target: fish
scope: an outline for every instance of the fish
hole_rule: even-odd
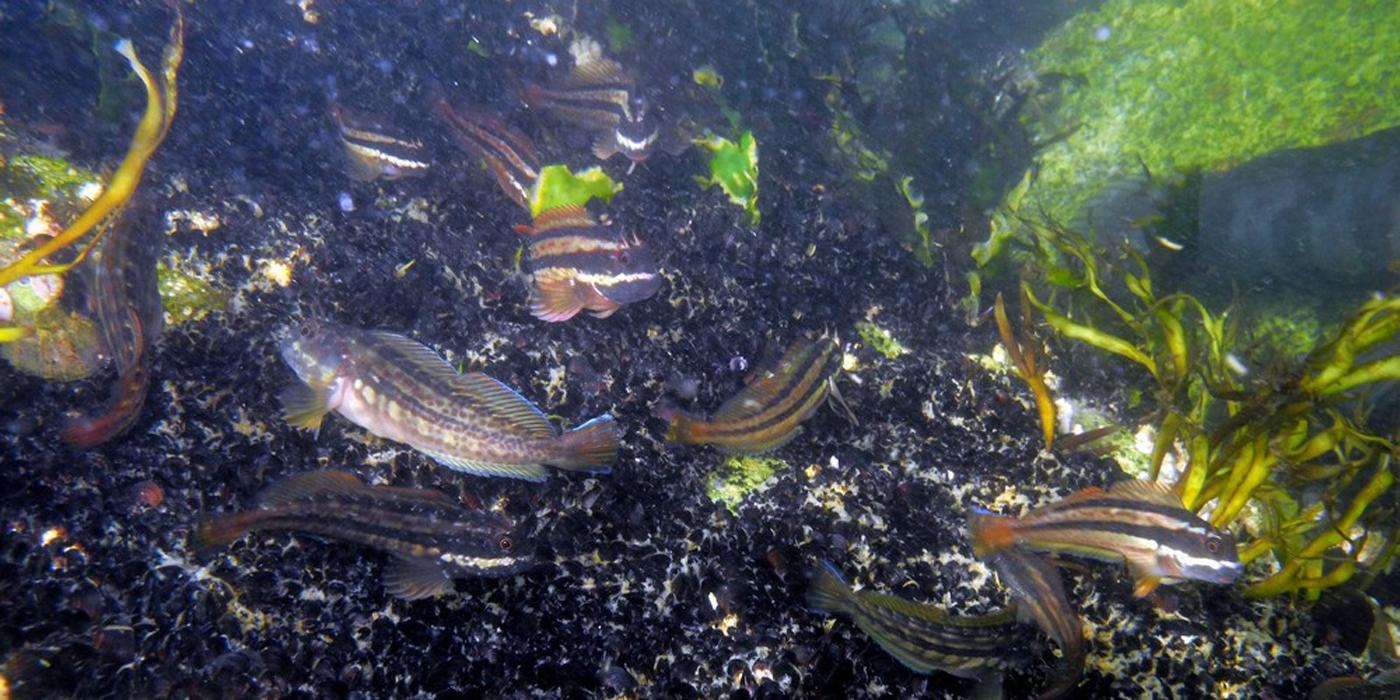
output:
[[[1062,654],[1062,670],[1056,682],[1039,696],[1043,700],[1060,697],[1072,690],[1082,676],[1087,654],[1082,622],[1068,601],[1058,569],[1052,562],[1018,546],[1012,546],[989,555],[988,562],[997,573],[1001,581],[1012,593],[1019,619],[1032,621],[1052,640],[1060,647]]]
[[[534,404],[498,380],[480,372],[459,373],[425,345],[404,336],[384,331],[358,329],[313,320],[281,331],[279,352],[301,381],[287,387],[281,395],[285,419],[299,427],[318,431],[325,414],[333,410],[377,436],[409,445],[450,469],[477,475],[542,481],[549,475],[545,465],[572,471],[607,473],[617,458],[620,436],[613,416],[604,414],[561,433]]]
[[[1391,668],[1367,678],[1355,675],[1330,678],[1316,685],[1309,694],[1309,700],[1392,700],[1400,696],[1400,668]]]
[[[688,413],[670,405],[662,405],[656,409],[656,415],[668,422],[665,440],[686,444],[710,444],[727,453],[753,454],[771,451],[785,445],[802,432],[801,426],[833,392],[835,378],[841,368],[842,356],[836,336],[824,334],[815,340],[801,339],[792,343],[780,359],[762,371],[737,394],[728,400],[708,419]]]
[[[916,673],[923,674],[940,671],[963,678],[999,684],[1001,673],[1025,660],[1029,653],[1029,628],[1017,622],[1015,610],[1009,607],[981,616],[955,616],[936,606],[918,603],[896,596],[865,591],[855,592],[832,564],[825,561],[812,577],[806,596],[808,608],[816,611],[848,618],[887,653]]]
[[[635,163],[647,160],[660,140],[660,128],[646,97],[637,91],[634,79],[614,60],[596,55],[580,56],[569,76],[551,85],[527,84],[522,91],[523,102],[529,109],[549,111],[559,118],[596,134],[592,152],[601,160],[606,160],[620,152]]]
[[[458,145],[481,161],[493,174],[503,192],[522,209],[529,211],[531,194],[541,169],[541,159],[530,139],[496,115],[474,109],[455,108],[439,88],[433,91],[429,99],[431,110],[445,126]]]
[[[73,417],[64,427],[63,438],[69,445],[88,450],[128,432],[136,423],[149,391],[154,344],[162,331],[163,317],[155,267],[163,236],[138,236],[132,216],[128,214],[113,225],[117,228],[104,241],[92,260],[87,302],[88,311],[97,324],[100,353],[114,364],[118,375],[107,402],[100,413]]]
[[[526,262],[531,280],[530,312],[537,318],[551,322],[565,321],[586,310],[595,317],[606,318],[625,305],[650,298],[660,290],[661,280],[657,265],[647,247],[635,234],[627,235],[600,224],[581,206],[564,206],[544,211],[529,225],[515,227],[526,239],[527,251]]]
[[[356,112],[338,103],[331,103],[330,111],[347,159],[347,171],[351,178],[360,181],[369,181],[379,178],[390,180],[425,174],[432,164],[426,156],[426,150],[422,142],[404,134],[399,130],[376,119]]]
[[[996,515],[975,506],[968,515],[970,533],[976,554],[982,558],[1016,545],[1037,551],[1062,552],[1110,562],[1125,562],[1135,581],[1134,595],[1144,598],[1160,584],[1171,584],[1192,580],[1223,584],[1233,583],[1243,572],[1233,537],[1185,509],[1179,497],[1166,484],[1131,479],[1114,484],[1106,491],[1097,487],[1087,488],[1061,500],[1036,509],[1019,518]]]
[[[429,598],[449,591],[454,578],[474,576],[501,577],[527,571],[537,563],[527,552],[512,523],[501,514],[467,508],[448,495],[437,490],[366,484],[352,472],[325,470],[293,475],[269,486],[257,498],[256,508],[245,512],[201,518],[191,539],[195,550],[202,555],[224,547],[253,531],[296,531],[366,546],[387,553],[392,559],[383,576],[387,591],[408,601]]]

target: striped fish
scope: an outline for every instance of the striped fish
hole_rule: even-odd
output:
[[[1012,546],[989,555],[988,561],[997,573],[1002,583],[1010,589],[1016,602],[1018,618],[1034,621],[1044,633],[1059,645],[1063,656],[1062,672],[1054,685],[1039,696],[1043,700],[1059,697],[1072,690],[1082,676],[1087,653],[1082,622],[1068,601],[1058,569],[1049,561],[1018,546]]]
[[[848,618],[885,651],[916,673],[925,674],[938,670],[963,678],[999,684],[1001,674],[1028,656],[1028,628],[1017,623],[1015,612],[1009,608],[983,616],[954,616],[935,606],[917,603],[895,596],[853,590],[831,563],[826,563],[814,576],[807,593],[807,605],[814,610]]]
[[[359,114],[337,103],[331,103],[331,111],[347,160],[347,172],[354,180],[367,181],[382,178],[391,180],[425,173],[430,167],[423,144],[418,140],[407,137],[396,129],[367,116]]]
[[[317,471],[289,477],[267,488],[258,498],[256,510],[201,519],[192,540],[197,551],[206,552],[225,546],[253,531],[299,531],[378,549],[394,558],[384,574],[386,587],[393,595],[410,600],[432,597],[450,590],[453,578],[472,576],[505,576],[523,571],[535,565],[532,556],[523,553],[512,524],[502,515],[466,508],[447,495],[436,490],[367,485],[352,473],[337,471]]]
[[[552,322],[566,321],[584,310],[599,318],[606,318],[624,305],[644,300],[656,294],[660,290],[661,280],[657,266],[646,246],[635,236],[625,236],[595,222],[582,206],[553,208],[541,213],[530,226],[521,226],[516,229],[526,237],[528,247],[527,266],[531,276],[531,313],[537,318]]]
[[[296,426],[316,430],[327,412],[334,410],[375,435],[410,445],[451,469],[474,474],[543,481],[548,473],[543,464],[576,471],[607,472],[617,456],[619,437],[613,417],[602,415],[561,434],[535,405],[492,377],[478,372],[460,374],[426,346],[398,334],[307,322],[298,329],[284,331],[280,344],[282,357],[303,382],[286,388],[282,397],[286,418]]]
[[[691,415],[671,406],[660,406],[655,413],[669,423],[665,437],[669,441],[687,444],[711,444],[728,453],[750,454],[765,452],[782,446],[800,434],[801,426],[833,391],[835,377],[841,366],[842,356],[837,338],[825,334],[815,340],[802,339],[794,342],[776,363],[764,371],[707,419]]]
[[[149,390],[155,343],[162,331],[163,314],[157,281],[156,264],[162,242],[160,236],[147,239],[138,235],[137,226],[129,215],[119,220],[91,261],[87,305],[99,329],[99,346],[104,356],[112,360],[119,376],[101,413],[83,415],[69,420],[63,431],[63,438],[73,446],[86,449],[102,444],[130,430],[137,422]]]
[[[433,92],[430,103],[433,112],[448,129],[458,145],[481,161],[493,174],[503,192],[519,206],[529,212],[531,193],[540,171],[540,158],[531,141],[522,133],[512,127],[498,116],[475,110],[453,108],[439,88]]]
[[[564,121],[597,133],[593,151],[599,159],[605,160],[620,152],[635,162],[642,162],[652,153],[659,140],[660,130],[645,98],[637,92],[633,79],[613,60],[601,57],[592,57],[577,64],[567,78],[553,85],[529,84],[523,91],[523,100],[529,109],[550,111]]]
[[[1216,528],[1184,508],[1180,499],[1165,484],[1143,481],[1125,481],[1112,485],[1107,492],[1094,486],[1016,518],[999,516],[975,507],[968,515],[971,538],[977,555],[983,558],[1016,545],[1039,551],[1063,552],[1106,561],[1125,562],[1135,579],[1135,595],[1143,597],[1160,584],[1170,584],[1190,579],[1223,584],[1231,583],[1243,572],[1232,535]]]

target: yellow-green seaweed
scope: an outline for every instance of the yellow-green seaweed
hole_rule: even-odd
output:
[[[865,345],[888,359],[893,360],[904,354],[908,353],[909,349],[901,343],[886,330],[869,321],[861,321],[856,324],[856,328],[862,341]]]
[[[226,306],[229,297],[226,291],[190,272],[173,267],[164,259],[157,263],[158,284],[162,305],[169,325],[177,326],[187,322],[201,320],[212,312],[222,311]]]
[[[574,174],[566,164],[544,166],[531,192],[530,199],[530,209],[532,217],[538,217],[542,212],[561,207],[583,206],[596,197],[607,203],[623,186],[614,181],[599,167],[593,167]]]
[[[712,501],[722,504],[732,512],[737,511],[738,507],[749,494],[763,489],[763,485],[780,469],[787,469],[788,465],[783,459],[757,456],[731,456],[718,468],[707,476],[707,495]]]
[[[697,177],[697,181],[705,188],[717,186],[728,196],[731,202],[743,208],[749,226],[757,226],[760,219],[758,204],[758,154],[756,142],[751,131],[743,131],[737,143],[721,136],[710,134],[696,139],[695,143],[706,149],[710,154],[708,163],[709,177]]]

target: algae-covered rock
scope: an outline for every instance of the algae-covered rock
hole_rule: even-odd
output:
[[[157,263],[157,275],[161,301],[168,325],[175,326],[191,321],[201,320],[210,313],[223,310],[228,302],[228,293],[186,266],[179,264],[179,258],[171,258]]]
[[[1394,3],[1238,2],[1231,0],[1115,0],[1070,19],[1030,54],[1031,64],[1044,83],[1056,82],[1053,105],[1029,112],[1028,127],[1046,141],[1070,132],[1038,154],[1038,177],[1024,204],[1061,222],[1071,222],[1110,182],[1137,177],[1144,170],[1159,178],[1172,172],[1219,172],[1275,150],[1319,145],[1356,138],[1400,123],[1400,74],[1394,70],[1394,57],[1400,54],[1400,32],[1376,29],[1396,26],[1400,16]]]
[[[56,308],[47,308],[33,318],[32,331],[28,336],[12,342],[0,344],[0,352],[20,371],[49,380],[71,381],[88,377],[99,365],[97,332],[95,325],[86,317]]]

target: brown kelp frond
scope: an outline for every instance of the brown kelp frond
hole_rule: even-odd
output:
[[[1031,268],[1042,289],[1023,281],[1023,297],[1058,335],[1124,358],[1148,371],[1160,417],[1147,476],[1155,481],[1168,454],[1179,448],[1189,457],[1174,490],[1191,510],[1209,509],[1208,521],[1219,528],[1244,524],[1243,560],[1272,556],[1279,564],[1278,572],[1249,588],[1253,596],[1301,590],[1315,597],[1321,589],[1340,584],[1393,558],[1375,551],[1394,552],[1394,527],[1382,519],[1393,510],[1383,498],[1393,483],[1397,435],[1376,435],[1365,426],[1364,388],[1400,378],[1400,357],[1392,344],[1400,335],[1400,296],[1380,294],[1362,303],[1331,336],[1318,343],[1302,362],[1250,370],[1237,359],[1246,350],[1237,339],[1237,319],[1229,310],[1214,313],[1193,296],[1182,293],[1158,296],[1144,258],[1131,248],[1115,256],[1055,222],[1028,222],[1038,246]],[[1006,343],[1019,372],[1036,368],[1024,358],[1025,344]],[[1013,340],[1000,298],[996,314],[1005,340]]]
[[[22,278],[42,274],[60,274],[79,264],[101,239],[105,229],[99,225],[107,216],[118,215],[139,186],[147,163],[168,133],[177,105],[176,79],[183,56],[183,19],[179,5],[172,2],[175,16],[163,57],[159,85],[157,80],[139,59],[130,41],[124,38],[116,44],[116,49],[129,63],[146,90],[147,104],[126,155],[103,192],[79,217],[55,237],[0,270],[0,288]],[[89,232],[95,232],[82,246],[74,260],[59,264],[45,262],[54,254],[75,245]]]
[[[1054,442],[1056,425],[1056,411],[1054,402],[1044,378],[1046,369],[1043,362],[1044,346],[1034,334],[1029,313],[1030,304],[1027,300],[1027,288],[1023,285],[1021,289],[1021,301],[1020,308],[1022,337],[1018,338],[1013,332],[1005,310],[1003,296],[998,292],[995,304],[995,315],[1000,336],[1014,367],[1031,390],[1036,402],[1046,449],[1052,448]]]

